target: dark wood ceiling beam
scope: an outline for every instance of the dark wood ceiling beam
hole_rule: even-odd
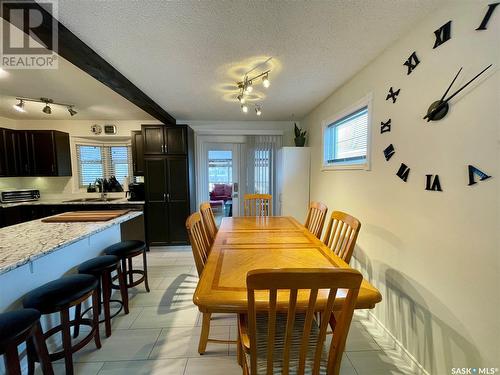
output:
[[[46,45],[51,45],[50,41],[52,37],[52,29],[53,21],[57,25],[58,39],[58,47],[56,53],[99,81],[155,118],[165,124],[175,124],[177,120],[167,112],[115,68],[105,60],[42,7],[38,4],[28,0],[24,0],[25,3],[23,7],[27,9],[33,9],[34,7],[44,14],[42,25],[30,30]],[[9,16],[9,12],[2,12],[3,18],[10,23],[22,30],[22,26],[16,24],[16,20],[11,20]],[[10,3],[4,3],[0,2],[1,5],[9,8]],[[18,2],[15,8],[19,8],[20,4]]]

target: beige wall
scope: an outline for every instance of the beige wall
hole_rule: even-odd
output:
[[[380,289],[384,299],[373,312],[376,317],[431,374],[451,374],[451,367],[500,367],[500,243],[499,239],[500,121],[500,57],[500,10],[496,10],[487,31],[475,31],[487,8],[487,1],[459,2],[442,9],[412,28],[412,32],[393,45],[303,119],[302,123],[310,132],[309,145],[312,149],[311,199],[323,201],[332,209],[345,210],[359,218],[362,225],[353,263]],[[321,171],[322,149],[322,123],[371,92],[373,96],[372,170]],[[429,124],[422,120],[429,103],[439,99],[460,67],[465,67],[455,87],[464,83],[490,63],[495,64],[485,76],[453,100],[449,115],[441,121]],[[495,177],[471,187],[467,186],[467,164],[473,164]],[[452,39],[433,51],[434,30],[452,19]],[[424,191],[426,173],[440,174],[443,193]],[[415,50],[422,61],[411,75],[407,75],[403,62]],[[412,168],[408,182],[404,183],[394,174],[402,161]],[[385,100],[389,86],[402,89],[396,105]],[[388,163],[384,158],[382,150],[391,143],[395,144],[396,154]],[[393,131],[380,135],[380,122],[392,117]]]

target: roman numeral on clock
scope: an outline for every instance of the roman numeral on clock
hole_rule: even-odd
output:
[[[393,87],[390,87],[389,92],[386,98],[386,101],[390,99],[392,99],[392,102],[395,103],[399,94],[401,90],[402,89],[399,89],[395,91],[394,92]]]
[[[393,144],[390,144],[387,148],[383,150],[383,151],[386,161],[389,161],[394,154],[395,154],[395,150]]]
[[[480,181],[483,181],[492,177],[488,175],[482,171],[475,167],[471,165],[468,165],[468,170],[469,180],[468,187],[477,183],[475,180],[475,176],[478,176]]]
[[[385,133],[386,132],[390,132],[391,130],[391,119],[389,119],[385,122],[381,122],[381,134]]]
[[[496,2],[498,3],[493,3],[488,5],[488,9],[480,25],[476,30],[485,30],[487,29],[487,25],[493,13],[496,8],[500,3],[500,2]]]
[[[441,184],[440,183],[439,176],[437,175],[427,174],[426,177],[426,186],[425,190],[432,191],[438,191],[442,192]]]
[[[407,75],[411,74],[412,72],[417,66],[420,62],[416,54],[416,52],[413,52],[407,60],[408,61],[405,61],[403,65],[407,66],[408,70],[407,71]]]
[[[409,178],[410,170],[411,170],[406,164],[402,163],[396,174],[399,178],[400,178],[405,182],[407,182],[408,176]]]
[[[434,32],[436,39],[433,48],[434,49],[450,39],[451,37],[451,20],[445,24],[435,31]]]

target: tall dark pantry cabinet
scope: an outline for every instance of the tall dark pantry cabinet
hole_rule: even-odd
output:
[[[147,240],[150,246],[165,245],[188,244],[188,239],[185,224],[185,220],[195,208],[194,139],[194,134],[192,129],[186,125],[143,125],[142,129],[144,178],[146,199],[145,214],[147,233]]]

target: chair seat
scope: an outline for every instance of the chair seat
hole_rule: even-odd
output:
[[[0,314],[0,346],[5,343],[7,343],[11,340],[18,336],[32,327],[35,322],[37,322],[41,315],[39,311],[34,309],[23,309],[21,310],[11,311]]]
[[[79,273],[84,274],[90,274],[97,275],[101,273],[106,270],[111,270],[115,269],[119,261],[118,257],[114,255],[105,255],[96,257],[86,261],[79,265],[77,269]]]
[[[136,240],[126,240],[112,245],[106,248],[103,252],[107,255],[114,255],[119,257],[123,257],[133,253],[140,252],[146,249],[146,245],[144,241]]]
[[[268,313],[257,315],[256,329],[257,333],[257,374],[267,375],[267,355]],[[282,374],[285,335],[287,323],[287,314],[280,314],[278,313],[276,317],[276,332],[273,359],[273,374]],[[297,314],[295,317],[289,356],[289,375],[298,374],[298,369],[300,346],[305,318],[305,314]],[[319,334],[319,326],[314,319],[309,337],[305,370],[304,375],[312,374],[313,369],[314,353]],[[320,374],[326,375],[327,371],[328,351],[329,343],[325,342],[321,359]],[[247,363],[250,369],[250,356],[249,352],[245,352]],[[327,335],[327,340],[331,339],[331,335]]]
[[[96,288],[98,284],[97,279],[91,275],[81,274],[65,276],[45,284],[33,290],[27,294],[23,300],[23,304],[25,308],[34,308],[38,310],[43,314],[59,311],[70,304]]]

